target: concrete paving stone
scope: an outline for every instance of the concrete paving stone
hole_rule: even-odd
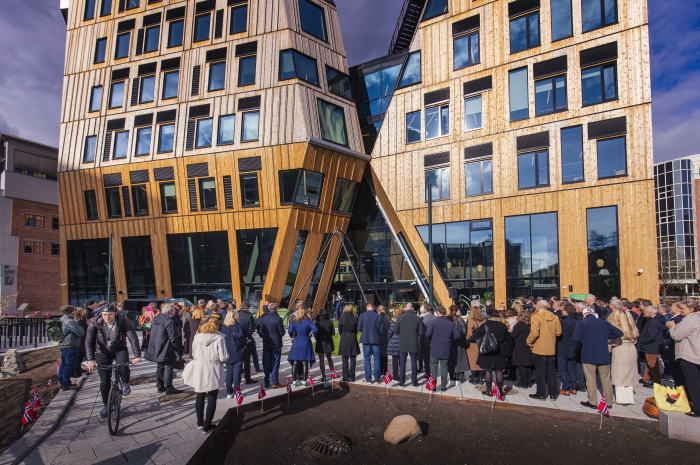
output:
[[[127,426],[120,430],[120,434],[127,435],[131,435],[148,431],[152,431],[163,426],[163,422],[159,421],[143,420],[145,421],[140,421]]]
[[[140,457],[133,459],[135,460],[129,460],[127,463],[130,465],[154,465],[154,464],[148,456],[142,456],[144,457]]]
[[[76,439],[70,442],[68,447],[71,453],[73,453],[87,449],[91,449],[94,445],[98,445],[102,444],[106,442],[113,442],[113,439],[109,436],[102,435],[83,439],[81,438]],[[84,433],[83,435],[81,431],[80,435],[84,437]]]
[[[173,423],[169,423],[162,426],[151,431],[156,437],[160,438],[169,436],[186,430],[191,429],[191,427],[182,421],[178,421]]]
[[[191,458],[203,443],[206,439],[208,437],[202,434],[201,430],[196,429],[197,435],[194,439],[183,444],[173,447],[169,449],[171,453],[175,456],[179,458]]]
[[[101,459],[93,465],[119,465],[127,462],[126,458],[120,451],[116,451],[109,456]]]
[[[156,437],[151,431],[145,431],[145,432],[133,434],[131,436],[138,444],[142,444],[147,443],[157,438]]]
[[[167,465],[185,465],[189,463],[189,457],[184,457],[182,458],[177,458],[174,460],[170,462],[167,462]]]
[[[129,450],[139,446],[131,436],[124,436],[116,439],[111,442],[104,441],[103,443],[93,446],[92,448],[98,460],[110,457],[116,452]]]
[[[169,449],[175,447],[184,443],[184,440],[178,435],[174,435],[167,438],[159,438],[147,443],[139,444],[138,447],[123,451],[124,454],[128,460],[130,462],[135,459],[146,456],[150,456],[163,449]]]
[[[196,420],[195,425],[187,430],[181,431],[178,434],[186,443],[194,441],[203,437],[201,430],[196,427]]]
[[[93,463],[97,460],[94,451],[89,446],[88,448],[82,449],[76,452],[72,452],[68,450],[64,450],[52,463],[57,465],[68,464],[74,465],[80,463]]]
[[[149,455],[150,460],[156,465],[161,465],[176,460],[178,457],[173,454],[169,449],[162,449]]]
[[[40,452],[37,448],[33,451],[19,463],[26,465],[44,465],[52,463],[60,453],[64,450],[60,448],[52,448],[50,449],[45,449]]]

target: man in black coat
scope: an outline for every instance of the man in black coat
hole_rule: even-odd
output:
[[[397,318],[395,325],[395,333],[399,335],[400,374],[400,386],[404,387],[406,380],[406,365],[407,357],[410,353],[411,363],[411,380],[413,386],[417,386],[417,354],[419,350],[420,340],[423,333],[423,325],[421,319],[413,313],[413,309],[412,305],[408,304],[406,310],[402,315]],[[408,305],[412,306],[409,310]]]
[[[275,302],[268,304],[268,313],[262,316],[258,321],[258,333],[262,339],[263,344],[264,380],[265,385],[268,385],[271,380],[273,389],[283,388],[278,379],[282,346],[282,339],[285,333],[282,319],[277,313],[279,306]]]
[[[175,307],[169,303],[164,305],[160,313],[156,315],[153,321],[149,343],[145,356],[145,359],[157,363],[156,378],[157,393],[177,394],[182,392],[172,386],[173,372],[176,361],[182,357],[182,349],[178,335],[178,326],[172,316]]]
[[[666,335],[666,320],[664,315],[658,313],[657,307],[651,306],[645,306],[644,311],[647,321],[643,329],[640,334],[638,342],[640,352],[644,353],[646,364],[645,372],[641,380],[645,387],[653,388],[653,383],[661,384],[661,373],[658,361],[658,356],[662,345]]]
[[[427,330],[431,323],[436,318],[433,305],[429,304],[425,304],[424,308],[425,314],[421,317],[423,326],[423,333],[420,339],[420,348],[424,362],[425,378],[429,378],[431,374],[430,361],[430,342],[426,336]]]
[[[255,320],[253,316],[250,312],[250,304],[247,302],[242,302],[238,311],[239,319],[239,323],[246,327],[251,335],[255,333]],[[251,355],[253,350],[257,350],[255,346],[255,341],[251,338],[251,343],[248,347],[247,355],[244,358],[244,375],[246,384],[251,384],[257,382],[251,378]],[[256,371],[260,372],[259,367],[256,367]]]
[[[437,318],[434,319],[427,330],[426,335],[431,344],[430,354],[431,372],[437,377],[438,369],[440,365],[441,391],[447,390],[448,376],[448,370],[447,366],[453,344],[457,342],[461,336],[457,327],[452,320],[446,316],[446,310],[443,306],[437,308]]]

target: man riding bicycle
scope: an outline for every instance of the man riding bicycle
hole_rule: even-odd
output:
[[[138,338],[133,325],[129,319],[125,316],[118,315],[116,306],[108,303],[96,312],[96,317],[87,330],[85,342],[88,372],[92,373],[95,367],[111,365],[116,360],[116,364],[129,364],[129,356],[126,340],[128,338],[134,357],[131,363],[136,364],[140,362],[141,355]],[[107,418],[107,403],[112,380],[112,370],[99,369],[100,383],[100,389],[104,406],[99,415],[100,419]],[[123,395],[129,395],[131,391],[129,386],[130,374],[129,367],[125,365],[118,369],[124,382],[122,386]]]

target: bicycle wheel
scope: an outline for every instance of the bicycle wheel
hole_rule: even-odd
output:
[[[120,404],[121,396],[118,388],[113,384],[110,390],[108,398],[108,431],[111,436],[115,436],[118,430],[120,415]]]

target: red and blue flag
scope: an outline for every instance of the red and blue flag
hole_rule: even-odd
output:
[[[336,373],[334,369],[331,369],[331,379],[338,379],[338,375]]]
[[[426,383],[426,386],[427,390],[432,391],[434,391],[436,388],[436,383],[434,378],[431,374]]]
[[[264,388],[263,384],[261,384],[259,389],[258,398],[260,400],[266,397],[266,392]]]
[[[52,385],[52,378],[49,378],[46,385],[46,389],[50,389]]]
[[[25,407],[22,419],[22,425],[26,425],[36,419],[37,416],[35,411],[33,409],[28,401]]]
[[[603,415],[609,416],[609,411],[607,402],[604,395],[602,395],[601,400],[599,403],[598,407],[598,411]]]
[[[503,394],[498,383],[494,383],[491,393],[491,396],[499,400],[503,401]]]
[[[394,380],[388,369],[384,376],[384,381],[385,385],[387,385]]]
[[[237,389],[236,387],[235,393],[234,393],[237,404],[239,406],[243,403],[244,397],[239,387]]]
[[[32,400],[32,409],[35,409],[40,407],[41,403],[39,393],[38,395],[37,390],[35,387]]]
[[[286,384],[286,391],[289,395],[290,394],[293,392],[291,381],[291,380],[288,376]]]
[[[313,378],[311,374],[309,372],[308,380],[307,380],[309,385],[313,386],[314,384]]]

